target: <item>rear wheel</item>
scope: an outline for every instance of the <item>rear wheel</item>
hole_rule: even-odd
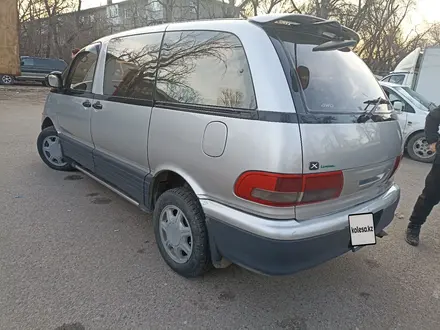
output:
[[[73,168],[68,160],[65,159],[57,132],[53,126],[51,126],[42,130],[38,137],[37,142],[37,147],[39,154],[41,158],[50,168],[61,171],[69,171],[73,170]]]
[[[170,267],[181,276],[188,277],[196,277],[202,275],[210,268],[211,264],[208,237],[203,210],[197,198],[191,190],[187,188],[179,187],[164,192],[159,198],[156,203],[153,218],[156,241],[160,252],[163,258]]]
[[[5,85],[12,85],[14,82],[14,77],[9,75],[0,75],[0,84]]]
[[[413,135],[409,140],[407,146],[407,150],[410,157],[415,160],[426,163],[432,163],[435,157],[435,153],[429,149],[429,145],[426,140],[425,134],[422,131]]]

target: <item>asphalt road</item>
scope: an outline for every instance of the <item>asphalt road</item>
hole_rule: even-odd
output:
[[[404,228],[429,166],[405,158],[396,179],[402,188],[402,198],[396,218],[388,230],[389,236],[380,240],[376,246],[350,253],[310,270],[288,277],[265,277],[234,266],[227,269],[214,271],[202,279],[187,280],[173,273],[162,260],[156,247],[150,217],[100,185],[78,173],[62,173],[51,170],[40,161],[35,145],[46,88],[22,87],[0,88],[0,222],[0,329],[64,329],[76,330],[83,329],[440,329],[440,206],[432,215],[422,234],[422,245],[416,249],[403,242]]]

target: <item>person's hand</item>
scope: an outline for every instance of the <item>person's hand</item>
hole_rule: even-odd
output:
[[[429,149],[434,153],[436,153],[436,143],[433,143],[429,145]]]

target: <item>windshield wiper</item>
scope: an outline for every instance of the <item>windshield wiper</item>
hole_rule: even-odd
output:
[[[378,97],[380,98],[369,100],[368,100],[362,103],[366,104],[366,106],[364,109],[364,113],[363,113],[358,117],[357,122],[359,123],[363,123],[371,119],[374,114],[374,113],[381,104],[390,104],[389,100],[386,99],[382,97]],[[373,107],[370,111],[366,109],[371,105],[373,105]]]
[[[371,114],[382,104],[387,104],[391,103],[386,99],[382,97],[378,97],[380,98],[369,100],[367,100],[363,102],[367,106],[364,108],[364,112]],[[374,105],[372,109],[372,110],[367,112],[367,108],[372,104]]]

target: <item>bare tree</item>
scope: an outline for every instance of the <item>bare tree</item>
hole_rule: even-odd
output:
[[[43,56],[50,57],[53,55],[61,57],[63,52],[63,45],[60,41],[59,35],[61,22],[60,17],[64,14],[71,11],[81,9],[81,0],[21,0],[18,2],[19,10],[19,15],[21,27],[21,39],[22,49],[33,48],[33,52]],[[24,45],[23,41],[27,42]]]
[[[83,0],[20,0],[18,4],[20,12],[20,53],[23,55],[29,55],[47,57],[57,57],[70,61],[72,48],[80,48],[102,36],[109,34],[113,32],[113,23],[106,15],[93,10],[82,10],[82,4]]]
[[[415,0],[309,0],[301,2],[290,0],[285,11],[290,12],[297,12],[315,15],[327,19],[336,19],[344,25],[357,31],[361,37],[361,41],[354,51],[376,72],[388,72],[393,69],[398,62],[416,47],[426,45],[429,39],[440,41],[440,28],[422,29],[416,27],[410,31],[406,31],[404,24],[415,7]]]
[[[243,107],[243,104],[244,96],[242,92],[238,90],[233,90],[229,88],[228,88],[221,90],[221,95],[218,99],[217,103],[226,107],[238,108]]]
[[[369,0],[368,7],[358,18],[362,22],[354,22],[353,26],[357,27],[362,37],[362,41],[356,50],[373,71],[379,72],[392,70],[398,61],[420,44],[424,42],[426,31],[418,34],[415,30],[405,34],[403,28],[403,23],[413,8],[414,4],[414,0]]]
[[[246,2],[243,2],[241,6],[242,16],[246,17],[251,16],[255,16],[261,13],[267,14],[277,12],[289,12],[289,6],[296,6],[294,0],[250,0]]]
[[[428,40],[429,44],[434,45],[440,46],[440,23],[436,23],[436,24],[431,25],[428,30]]]
[[[264,13],[275,13],[279,12],[312,14],[327,19],[335,19],[358,32],[362,38],[355,50],[375,72],[386,72],[392,69],[399,61],[416,47],[440,43],[440,23],[432,25],[424,29],[417,27],[408,32],[404,23],[414,9],[414,0],[240,0],[149,0],[130,0],[130,6],[118,15],[122,17],[124,24],[115,28],[110,17],[96,15],[91,11],[82,11],[82,0],[18,0],[21,28],[21,49],[23,54],[69,58],[71,48],[85,45],[97,38],[115,31],[164,22],[171,22],[183,20],[242,16],[246,17]]]

